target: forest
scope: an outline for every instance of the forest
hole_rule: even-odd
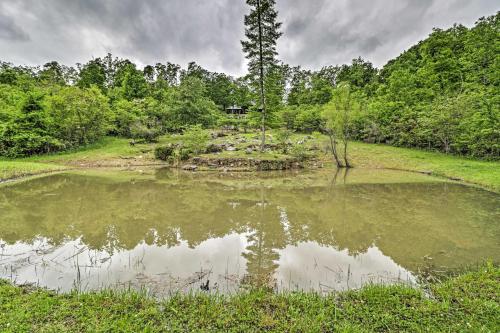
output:
[[[500,315],[500,11],[490,3],[454,1],[391,1],[399,9],[382,14],[389,1],[330,1],[300,2],[268,0],[210,1],[211,13],[203,1],[39,1],[0,1],[0,46],[8,45],[0,57],[0,332],[428,332],[499,331]],[[238,76],[211,70],[225,71],[246,65]],[[282,49],[278,41],[285,33],[290,48]],[[319,30],[324,38],[308,41]],[[204,42],[199,45],[191,37],[193,33]],[[366,16],[361,28],[353,25]],[[15,63],[28,58],[32,65]],[[180,25],[169,15],[180,17]]]
[[[356,106],[349,120],[347,139],[406,147],[412,147],[483,159],[496,160],[500,159],[500,12],[486,18],[480,18],[472,29],[458,24],[446,30],[434,29],[427,39],[421,41],[379,69],[360,57],[348,64],[327,66],[317,70],[309,70],[277,62],[267,71],[263,81],[267,114],[264,127],[307,133],[324,132],[328,129],[328,110],[335,108],[334,96],[347,89]],[[98,141],[105,136],[119,136],[153,143],[162,134],[181,132],[195,124],[207,128],[221,127],[258,128],[261,122],[258,91],[250,75],[236,78],[222,73],[211,72],[192,62],[185,68],[169,62],[139,67],[128,59],[120,59],[109,54],[71,68],[54,61],[39,67],[18,66],[4,62],[0,62],[0,156],[19,157],[68,150]],[[224,109],[234,105],[250,110],[248,116],[240,118],[228,116]]]

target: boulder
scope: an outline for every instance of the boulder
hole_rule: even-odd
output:
[[[198,167],[196,166],[198,165],[183,165],[182,168],[182,170],[189,171],[196,171]]]

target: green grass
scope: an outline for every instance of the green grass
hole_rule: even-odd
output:
[[[213,295],[181,295],[165,300],[155,300],[133,292],[120,292],[106,291],[91,293],[56,294],[47,290],[13,286],[5,282],[0,282],[0,331],[5,332],[388,332],[498,332],[500,328],[500,269],[490,264],[440,283],[430,285],[427,292],[430,297],[420,290],[401,285],[389,286],[368,286],[360,290],[322,296],[312,293],[287,293],[279,294],[262,291],[252,291],[231,296]]]
[[[66,169],[66,167],[60,165],[41,163],[32,162],[26,161],[0,161],[0,181],[18,178],[46,173],[60,171]]]
[[[367,168],[386,168],[425,172],[432,172],[433,175],[459,179],[472,184],[476,184],[490,189],[496,191],[500,191],[500,162],[476,160],[433,152],[404,148],[393,147],[384,145],[353,142],[351,145],[351,155],[355,166]]]
[[[142,155],[146,155],[148,157],[152,157],[152,145],[144,144],[140,144],[133,146],[129,145],[130,140],[128,139],[112,137],[107,137],[100,141],[77,150],[50,155],[35,156],[24,159],[27,160],[48,163],[71,163],[75,161],[103,161],[111,159],[115,159],[133,157]]]
[[[382,168],[424,172],[432,172],[433,175],[460,179],[468,183],[475,184],[500,193],[500,162],[484,161],[413,149],[400,148],[383,145],[354,142],[350,146],[350,156],[355,167],[362,168]],[[99,142],[77,150],[52,155],[36,156],[20,159],[0,159],[0,179],[8,179],[59,170],[65,167],[84,167],[117,166],[129,164],[143,165],[157,163],[154,159],[153,153],[155,146],[178,140],[178,138],[165,136],[156,144],[139,144],[131,146],[128,139],[108,137]],[[234,137],[216,138],[214,142],[232,141],[241,150],[233,152],[223,152],[216,157],[275,159],[282,159],[287,157],[277,152],[262,153],[255,151],[247,155],[244,150],[245,146],[258,142],[256,133],[241,133],[237,136],[247,139],[247,143],[237,143]],[[301,140],[305,135],[295,133],[292,137],[293,143]],[[320,157],[325,161],[331,161],[331,156],[324,155]],[[310,139],[305,145],[314,144]],[[275,132],[270,131],[270,139]]]
[[[133,163],[138,164],[148,164],[157,163],[153,159],[153,153],[154,145],[150,144],[139,144],[131,146],[128,139],[111,137],[107,137],[98,142],[76,150],[47,155],[42,155],[16,159],[0,159],[0,181],[50,172],[59,171],[69,168],[82,167],[117,166],[123,164]]]

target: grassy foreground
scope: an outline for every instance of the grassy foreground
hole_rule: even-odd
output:
[[[132,292],[119,293],[110,291],[94,293],[75,293],[59,295],[46,290],[12,286],[6,282],[0,282],[0,331],[5,332],[261,332],[347,332],[400,331],[417,332],[421,331],[444,332],[498,332],[500,328],[500,269],[490,264],[474,271],[429,286],[430,297],[426,297],[422,291],[404,286],[369,286],[357,291],[346,292],[324,297],[311,293],[276,294],[263,291],[254,291],[231,296],[210,296],[204,295],[178,296],[160,302]]]
[[[350,155],[354,166],[361,168],[379,168],[396,169],[429,173],[439,176],[461,180],[465,182],[478,185],[500,193],[500,162],[484,161],[465,158],[434,152],[388,146],[384,145],[353,142],[350,146]],[[128,139],[108,137],[100,142],[78,150],[58,154],[18,159],[0,159],[0,181],[29,175],[33,175],[70,168],[82,168],[108,166],[150,165],[159,163],[153,156],[154,147],[172,141],[170,137],[166,136],[161,138],[159,144],[139,144],[131,147]],[[224,156],[232,154],[236,157],[247,157],[258,158],[260,153],[256,151],[248,155],[241,151],[223,152]],[[295,134],[292,139],[295,143],[307,135]],[[330,161],[330,157],[325,154],[319,157],[325,161]],[[250,138],[256,134],[249,133],[238,136]],[[308,145],[313,145],[314,141],[307,141]],[[227,140],[231,140],[230,136]]]

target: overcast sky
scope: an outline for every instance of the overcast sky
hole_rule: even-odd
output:
[[[249,10],[243,0],[0,0],[0,59],[18,64],[38,65],[53,60],[70,65],[104,55],[109,52],[121,57],[126,57],[142,65],[169,61],[185,65],[192,60],[213,71],[221,71],[234,75],[244,74],[246,67],[239,40],[243,37],[243,16]],[[371,61],[377,66],[383,66],[389,60],[428,35],[433,27],[447,28],[457,21],[471,27],[480,16],[490,16],[500,9],[500,1],[494,0],[276,0],[284,35],[277,44],[281,60],[287,63],[313,69],[326,65],[347,63],[354,58],[360,56]]]

